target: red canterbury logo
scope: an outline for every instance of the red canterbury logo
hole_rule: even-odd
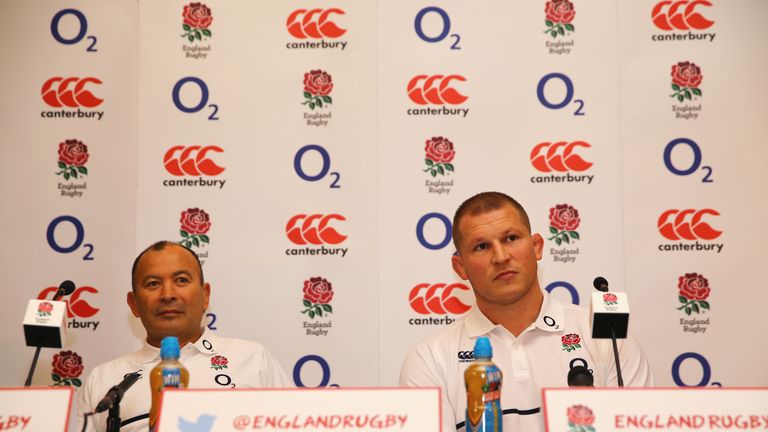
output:
[[[67,107],[76,108],[80,107],[89,108],[93,108],[100,105],[103,101],[95,96],[89,91],[84,88],[88,83],[99,84],[103,83],[98,78],[90,77],[81,78],[73,77],[68,78],[54,77],[45,82],[41,90],[43,100],[51,107]]]
[[[712,26],[715,22],[706,19],[700,14],[695,11],[696,7],[700,5],[707,6],[712,6],[711,2],[704,0],[685,0],[675,1],[665,0],[656,4],[652,11],[652,16],[654,24],[660,29],[665,30],[690,30],[688,29],[703,30]]]
[[[713,228],[706,222],[702,222],[702,218],[706,215],[720,216],[718,211],[711,209],[703,209],[699,210],[691,209],[681,210],[673,209],[663,212],[658,220],[658,228],[660,233],[666,238],[672,240],[711,240],[715,239],[721,235],[723,231],[718,231]]]
[[[451,81],[467,81],[462,75],[450,75],[446,76],[440,75],[435,75],[431,76],[425,75],[417,75],[411,79],[408,84],[407,91],[409,96],[412,101],[420,105],[434,104],[439,105],[448,104],[455,105],[463,103],[469,98],[461,94],[450,86]]]
[[[293,243],[301,245],[310,244],[318,245],[327,244],[339,244],[345,240],[347,236],[340,234],[333,228],[327,225],[333,220],[346,221],[345,217],[339,214],[319,215],[320,214],[311,215],[299,214],[291,218],[286,225],[286,235]]]
[[[556,171],[560,172],[575,171],[580,172],[588,169],[594,164],[585,160],[575,153],[577,148],[582,147],[591,148],[590,144],[583,141],[575,141],[570,143],[564,142],[558,142],[554,143],[546,142],[541,143],[535,146],[531,152],[530,159],[533,166],[538,170],[542,172],[547,172]]]
[[[167,171],[176,176],[182,176],[186,174],[194,176],[199,176],[204,175],[211,176],[215,176],[223,172],[226,169],[220,166],[207,157],[208,152],[224,153],[223,149],[217,146],[208,146],[204,147],[198,146],[191,146],[187,147],[181,146],[174,146],[167,151],[164,156],[164,164]]]
[[[409,298],[410,305],[414,311],[420,314],[427,315],[431,313],[442,315],[449,313],[458,315],[466,312],[472,307],[465,304],[455,296],[454,290],[467,291],[471,289],[462,283],[455,283],[448,285],[441,283],[433,284],[423,283],[417,285],[410,291]]]
[[[331,38],[337,38],[345,34],[347,30],[339,27],[332,21],[328,20],[330,15],[345,15],[344,11],[338,8],[326,9],[313,9],[309,10],[303,9],[299,9],[291,13],[288,18],[286,23],[288,32],[293,36],[300,39],[310,38],[319,39],[324,37]]]
[[[78,288],[70,295],[68,299],[62,300],[66,303],[67,309],[67,314],[68,318],[78,317],[81,318],[89,318],[95,315],[100,309],[92,307],[89,303],[79,297],[84,293],[99,293],[96,288],[88,286],[83,286]],[[56,287],[48,287],[39,293],[37,299],[42,300],[48,299],[48,297],[53,298],[58,288]]]

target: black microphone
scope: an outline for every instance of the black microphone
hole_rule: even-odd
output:
[[[599,291],[602,292],[608,292],[609,288],[608,287],[608,281],[604,278],[600,276],[599,276],[594,279],[593,284],[594,288]]]
[[[125,375],[121,383],[112,387],[98,404],[92,413],[99,413],[109,409],[116,403],[119,403],[125,393],[141,376],[140,372],[134,372]]]
[[[569,365],[570,369],[567,376],[567,382],[569,387],[594,387],[594,377],[591,370],[588,367],[586,360],[579,358],[574,358]],[[581,361],[582,365],[574,365],[577,361]]]
[[[75,291],[76,287],[75,283],[70,280],[64,280],[59,286],[57,291],[54,296],[52,300],[57,301],[63,296],[72,294]]]

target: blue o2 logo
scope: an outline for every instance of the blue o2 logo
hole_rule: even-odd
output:
[[[553,282],[546,286],[545,290],[549,293],[558,288],[562,288],[567,290],[570,294],[572,302],[575,306],[580,304],[580,299],[579,294],[576,288],[571,284],[567,282],[563,281],[557,281]]]
[[[210,93],[207,84],[200,78],[190,76],[181,79],[173,86],[172,97],[174,105],[181,111],[185,113],[197,113],[207,106],[207,107],[211,108],[211,113],[208,118],[210,120],[220,120],[217,115],[219,108],[217,104],[208,104]],[[181,100],[180,92],[187,86],[195,86],[199,91],[199,98],[197,103],[191,106],[185,105]]]
[[[432,212],[434,213],[428,213],[421,217],[418,222],[416,228],[416,236],[421,245],[430,250],[437,250],[442,249],[448,245],[451,241],[452,235],[452,223],[444,214]],[[425,226],[434,219],[443,224],[444,230],[444,234],[437,242],[433,242],[427,239],[424,233]]]
[[[672,365],[672,377],[676,385],[680,387],[705,387],[709,385],[717,387],[722,387],[722,383],[715,381],[711,381],[712,371],[709,363],[703,355],[692,352],[685,352],[687,353],[680,354],[674,361]],[[684,382],[680,375],[680,370],[684,362],[689,363],[697,363],[701,370],[701,378],[698,383],[688,383]]]
[[[218,328],[215,324],[217,319],[217,315],[214,313],[210,313],[210,312],[205,314],[205,316],[209,321],[206,325],[210,330],[214,331],[218,330]]]
[[[417,14],[414,21],[415,31],[419,38],[428,43],[438,43],[450,36],[453,41],[449,49],[458,50],[462,49],[459,45],[461,38],[459,34],[450,34],[451,26],[451,21],[449,15],[444,9],[435,6],[432,6],[421,9]],[[428,16],[432,19],[435,17],[440,21],[440,30],[435,34],[427,34],[424,30],[423,20]]]
[[[86,36],[88,28],[88,23],[84,14],[80,11],[76,9],[63,9],[55,14],[51,21],[50,28],[53,38],[58,42],[65,45],[73,45],[78,43],[85,39],[89,40],[90,44],[86,49],[87,52],[97,52],[96,46],[97,40],[96,36],[90,35]],[[70,20],[75,20],[77,23],[77,30],[74,37],[69,37],[62,34],[61,29],[61,23],[63,19]]]
[[[331,371],[328,362],[323,358],[317,355],[306,355],[299,359],[293,369],[293,379],[294,383],[297,387],[304,388],[309,387],[313,388],[328,387],[339,387],[339,384],[329,384],[331,377]],[[314,364],[320,368],[320,380],[319,384],[313,387],[305,384],[302,378],[302,372],[307,363]]]
[[[329,152],[319,145],[315,144],[308,144],[301,148],[295,155],[293,163],[294,169],[297,174],[302,180],[310,182],[318,181],[329,175],[332,179],[329,188],[335,189],[341,187],[340,182],[340,174],[337,172],[329,172],[331,168],[331,161]],[[319,169],[316,173],[308,173],[302,163],[307,153],[316,153],[321,158],[321,165]]]
[[[713,170],[710,166],[702,166],[702,151],[698,144],[693,140],[686,138],[678,138],[669,142],[665,148],[663,156],[664,163],[668,170],[674,174],[680,176],[687,176],[692,174],[700,169],[706,173],[702,179],[702,183],[712,183],[713,179],[711,178]],[[672,160],[673,152],[683,152],[685,147],[691,152],[692,160],[690,163],[683,165],[678,161],[677,163]],[[682,145],[684,147],[680,150],[675,150]]]
[[[574,99],[574,85],[571,79],[563,73],[550,73],[541,78],[537,86],[537,96],[541,104],[549,109],[558,110],[564,108],[572,103],[578,106],[574,112],[574,116],[581,116],[585,115],[584,109],[584,101],[580,99]],[[554,86],[556,82],[560,82],[565,88],[565,96],[560,100],[549,100],[544,91],[550,86]]]
[[[65,254],[74,252],[82,247],[86,252],[82,259],[87,261],[94,260],[93,254],[94,246],[89,243],[84,243],[85,235],[85,230],[82,222],[74,216],[66,215],[62,215],[52,220],[49,224],[46,231],[46,238],[49,246],[55,251],[59,253]],[[71,242],[61,243],[61,240],[57,239],[57,233],[61,229],[65,229],[69,227],[75,231],[75,238]]]

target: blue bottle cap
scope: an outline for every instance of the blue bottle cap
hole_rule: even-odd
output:
[[[161,344],[160,355],[162,359],[171,358],[179,358],[180,354],[180,350],[178,338],[174,336],[167,336],[162,339]]]
[[[491,358],[493,354],[492,347],[489,338],[484,336],[482,336],[477,338],[474,349],[474,358]]]

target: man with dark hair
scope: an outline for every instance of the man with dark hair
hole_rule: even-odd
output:
[[[565,387],[572,362],[583,363],[592,371],[596,387],[616,386],[617,378],[610,340],[591,340],[589,313],[584,309],[558,302],[542,292],[537,275],[537,261],[541,259],[544,240],[539,234],[531,234],[529,218],[522,206],[509,196],[498,192],[485,192],[472,197],[459,206],[453,221],[453,238],[457,253],[452,258],[453,269],[461,279],[470,281],[477,302],[466,315],[445,329],[415,346],[406,357],[401,370],[400,385],[416,387],[440,387],[442,392],[443,422],[444,431],[463,430],[466,408],[466,392],[462,375],[471,360],[458,354],[472,352],[477,336],[488,336],[494,351],[494,361],[503,373],[501,401],[504,428],[516,431],[544,431],[544,423],[541,411],[541,389],[545,387]],[[619,342],[622,375],[628,386],[652,386],[653,379],[649,365],[641,349],[632,338]]]
[[[139,318],[147,333],[146,342],[140,350],[95,367],[80,392],[78,404],[78,421],[82,423],[84,414],[92,411],[112,386],[120,382],[125,374],[139,371],[143,377],[126,392],[121,403],[122,431],[146,431],[150,404],[149,372],[160,361],[159,350],[161,340],[168,335],[178,337],[181,348],[180,362],[190,371],[190,387],[209,388],[288,387],[293,386],[277,361],[263,346],[254,342],[220,337],[203,325],[202,320],[209,303],[211,288],[209,283],[204,282],[202,267],[198,258],[193,251],[177,243],[162,241],[152,245],[140,253],[132,267],[132,288],[127,295],[127,302],[133,315]],[[92,416],[89,422],[89,431],[105,431],[106,412]]]

